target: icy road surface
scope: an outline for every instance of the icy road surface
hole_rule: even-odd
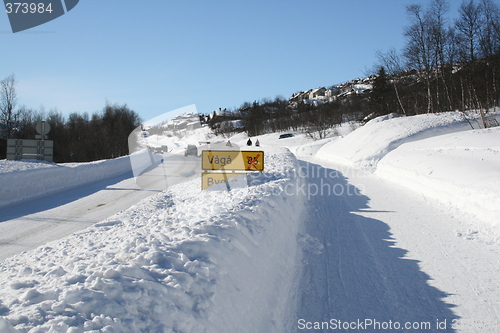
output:
[[[121,211],[129,208],[144,198],[163,190],[167,187],[188,179],[194,175],[194,170],[198,168],[199,158],[184,159],[182,163],[163,163],[138,178],[139,188],[131,172],[115,177],[47,196],[0,208],[0,260],[4,259],[21,252],[33,249],[50,241],[57,240],[101,221]]]
[[[135,204],[143,198],[157,192],[155,191],[143,191],[138,188],[131,173],[127,173],[121,176],[45,197],[2,208],[2,213],[0,217],[0,260],[21,252],[33,249],[50,241],[69,235],[78,230],[83,229]]]

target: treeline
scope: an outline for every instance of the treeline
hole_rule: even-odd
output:
[[[427,7],[419,5],[406,6],[409,23],[403,32],[406,40],[404,48],[399,51],[392,49],[386,52],[378,52],[379,61],[371,73],[375,78],[372,83],[373,89],[365,94],[344,94],[328,99],[313,102],[309,101],[300,101],[295,105],[280,97],[253,103],[246,102],[237,111],[240,117],[217,117],[208,123],[219,134],[245,131],[251,136],[277,131],[301,130],[317,138],[323,137],[334,130],[335,125],[347,120],[360,120],[369,115],[373,116],[394,113],[409,115],[436,112],[474,110],[481,113],[484,127],[488,127],[486,114],[491,107],[499,106],[500,94],[500,13],[499,6],[491,0],[466,0],[460,6],[457,18],[453,20],[448,19],[449,3],[445,0],[432,0]],[[240,125],[235,125],[238,118]]]
[[[226,116],[218,117],[209,121],[209,124],[216,134],[223,135],[230,135],[236,132],[245,131],[250,136],[255,136],[267,133],[287,131],[288,130],[303,131],[316,138],[323,138],[330,132],[335,125],[341,123],[344,115],[348,112],[344,104],[335,102],[317,105],[300,102],[296,108],[291,108],[288,100],[278,96],[273,100],[265,99],[260,102],[256,101],[252,103],[244,103],[236,113],[232,113],[234,116]]]
[[[500,11],[498,5],[491,0],[468,0],[463,2],[459,8],[458,17],[452,21],[446,18],[450,6],[446,0],[432,0],[426,8],[420,5],[411,5],[406,8],[410,24],[405,28],[404,35],[407,42],[401,51],[391,50],[379,53],[378,77],[372,93],[373,108],[380,112],[384,110],[410,115],[414,114],[455,110],[485,110],[498,105],[500,77]]]
[[[65,120],[60,113],[49,113],[46,119],[52,128],[48,135],[50,139],[54,140],[54,162],[85,162],[118,157],[128,155],[129,151],[128,144],[128,136],[141,122],[138,114],[131,110],[125,105],[111,105],[107,104],[101,112],[94,113],[90,116],[86,113],[81,114],[73,113]]]
[[[54,140],[54,162],[86,162],[123,156],[128,154],[128,136],[141,122],[139,115],[125,105],[111,104],[106,104],[102,111],[91,114],[85,113],[71,113],[66,119],[61,112],[54,110],[48,112],[29,109],[25,107],[17,107],[17,96],[15,92],[15,77],[11,75],[0,82],[0,159],[6,158],[6,147],[7,139],[34,139],[37,134],[36,125],[39,121],[46,120],[50,126],[50,131],[47,135],[49,140]]]

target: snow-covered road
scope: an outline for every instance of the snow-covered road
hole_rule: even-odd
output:
[[[7,258],[15,254],[35,248],[50,241],[59,239],[74,232],[85,228],[130,207],[144,198],[158,192],[153,190],[140,190],[137,186],[131,172],[122,175],[48,196],[27,201],[14,205],[2,208],[2,213],[0,217],[0,260]]]
[[[1,207],[0,224],[0,260],[7,258],[15,254],[35,248],[48,242],[59,239],[92,225],[134,205],[143,199],[168,187],[194,176],[195,170],[199,172],[199,159],[181,157],[167,160],[135,179],[130,171],[121,175],[112,177],[86,185],[72,188],[12,205]]]
[[[302,169],[308,173],[309,210],[304,231],[308,239],[304,248],[303,271],[298,298],[299,306],[296,321],[297,333],[325,322],[329,322],[328,329],[324,326],[322,332],[328,332],[347,327],[355,331],[365,329],[369,331],[391,327],[411,328],[407,332],[498,332],[500,320],[498,278],[500,274],[499,245],[459,237],[467,228],[467,223],[446,213],[425,197],[392,183],[388,184],[372,174],[322,161],[302,162]]]
[[[80,165],[43,165],[1,162],[0,183],[15,179],[17,186],[0,186],[0,249],[4,260],[0,260],[0,332],[44,332],[81,333],[89,331],[118,332],[346,332],[417,332],[500,333],[500,235],[499,214],[500,128],[469,130],[457,113],[408,117],[382,116],[343,136],[311,142],[302,134],[281,141],[276,133],[258,137],[267,159],[264,173],[240,178],[229,194],[226,185],[199,192],[199,159],[178,157],[143,174],[137,181],[151,191],[138,191],[132,179],[116,176],[117,165],[128,161],[105,161]],[[30,201],[33,180],[41,191],[56,182],[60,190],[68,179],[92,185]],[[249,137],[242,133],[230,138],[233,143],[244,146]],[[55,239],[59,239],[24,253],[12,256],[3,249],[16,253]],[[28,205],[5,206],[14,199],[22,198]],[[141,197],[158,193],[135,204]],[[165,187],[186,179],[161,193]],[[108,180],[95,183],[95,177]],[[95,224],[84,230],[71,232]]]

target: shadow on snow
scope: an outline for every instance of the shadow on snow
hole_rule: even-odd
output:
[[[456,332],[452,327],[453,321],[459,318],[452,313],[451,306],[443,301],[447,294],[428,284],[431,277],[419,269],[418,261],[405,258],[407,251],[396,246],[388,225],[382,221],[354,214],[368,209],[369,198],[361,194],[359,190],[350,184],[342,174],[332,169],[326,169],[318,165],[301,162],[301,170],[319,170],[321,175],[338,175],[334,178],[308,174],[307,182],[323,189],[323,193],[309,197],[307,219],[303,230],[310,244],[316,242],[316,246],[304,246],[302,268],[297,298],[298,306],[296,318],[292,324],[296,332],[312,331],[331,332],[359,331],[369,332]],[[358,326],[358,321],[372,320],[372,323],[378,322],[380,326]],[[328,187],[344,188],[343,194],[327,193]],[[314,325],[324,324],[322,329],[314,330]],[[415,328],[405,329],[405,323],[410,323]],[[394,329],[396,321],[401,325],[400,329]],[[341,322],[349,322],[350,330],[345,326]]]
[[[0,223],[13,219],[32,214],[52,209],[80,199],[93,194],[102,190],[128,190],[140,190],[142,189],[128,188],[124,189],[120,188],[113,188],[109,187],[133,176],[131,171],[108,179],[102,180],[85,185],[69,189],[22,201],[13,204],[0,207]]]

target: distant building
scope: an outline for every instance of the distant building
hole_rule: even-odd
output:
[[[329,98],[333,97],[339,94],[340,94],[340,89],[336,88],[330,88],[325,91],[325,96]]]
[[[355,94],[358,95],[368,94],[372,90],[373,82],[376,77],[377,76],[373,75],[367,78],[360,78],[351,80],[341,84],[332,86],[327,89],[323,87],[308,90],[295,93],[289,98],[289,108],[296,109],[299,103],[302,103],[314,105],[319,105],[325,103],[333,102],[338,99],[346,96]]]
[[[301,92],[295,93],[290,99],[291,102],[296,102],[303,101],[309,99],[309,96],[312,91],[312,89],[309,89],[309,90]]]
[[[316,98],[321,97],[325,96],[325,93],[326,89],[323,87],[322,87],[310,91],[308,98],[309,99],[318,99]]]

